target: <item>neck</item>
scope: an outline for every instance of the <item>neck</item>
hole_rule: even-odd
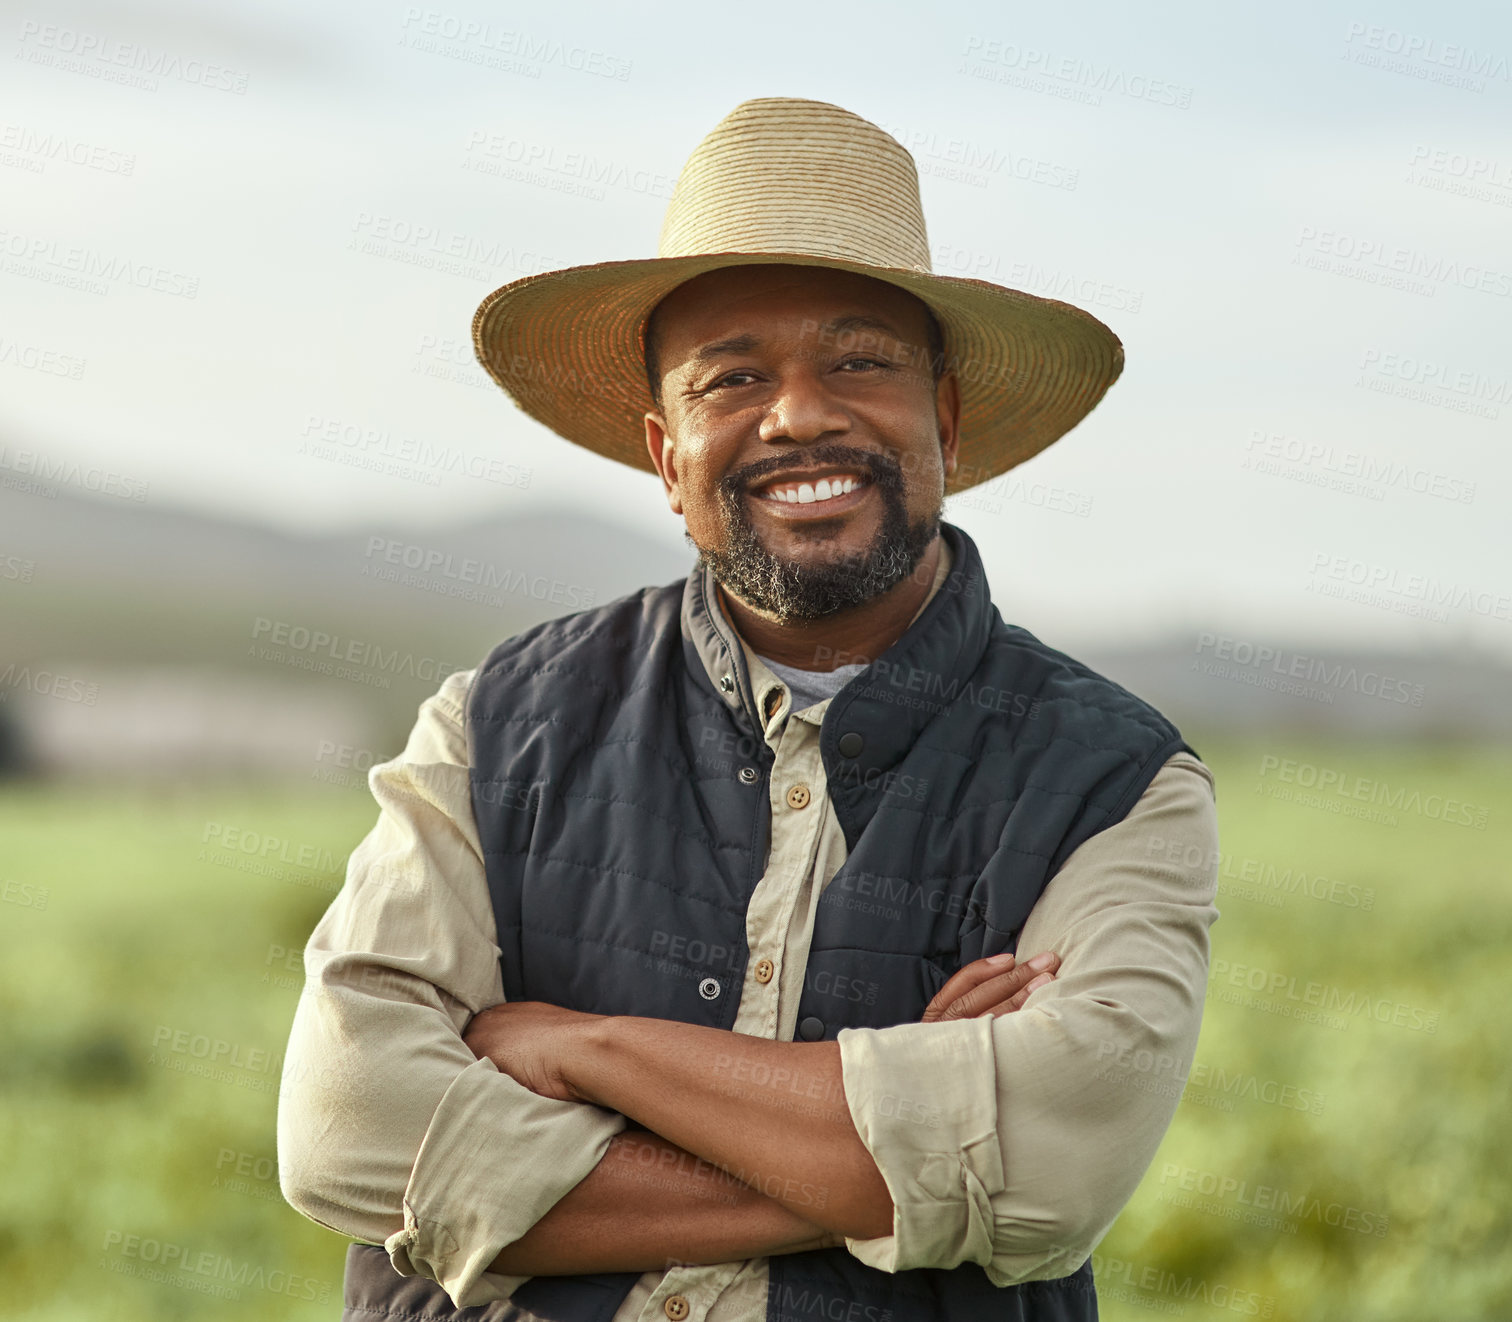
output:
[[[929,595],[942,552],[941,539],[937,533],[912,572],[886,592],[859,605],[815,621],[780,621],[754,608],[719,585],[717,589],[725,614],[737,631],[758,654],[796,668],[826,672],[843,665],[874,660],[900,638]]]

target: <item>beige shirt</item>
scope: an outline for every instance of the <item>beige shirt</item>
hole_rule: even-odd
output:
[[[1217,828],[1212,775],[1198,759],[1178,753],[1158,772],[1128,815],[1081,845],[1052,879],[1027,918],[1017,945],[1021,958],[1051,948],[1063,958],[1058,975],[1015,1013],[987,1019],[839,1031],[843,1087],[858,1134],[877,1163],[897,1207],[890,1236],[845,1242],[857,1259],[887,1271],[978,1262],[997,1285],[1069,1275],[1087,1258],[1137,1186],[1169,1125],[1200,1028],[1216,890]],[[541,1098],[473,1054],[460,1037],[473,1013],[504,1000],[493,919],[470,796],[465,733],[470,671],[451,675],[424,705],[403,753],[368,773],[380,820],[350,856],[346,883],[312,934],[305,953],[307,981],[291,1032],[277,1122],[284,1196],[306,1216],[361,1241],[384,1244],[397,1271],[437,1279],[459,1306],[505,1298],[525,1279],[490,1272],[487,1265],[590,1172],[626,1121],[614,1111]],[[817,902],[847,853],[826,788],[818,737],[828,699],[794,713],[783,684],[748,646],[743,650],[772,751],[770,856],[747,910],[748,965],[733,1031],[792,1041]],[[688,1322],[765,1322],[768,1259],[644,1272],[613,1322],[660,1322],[668,1295],[689,1300]],[[801,809],[789,805],[786,790],[801,783],[811,792]],[[764,957],[778,968],[764,985],[754,971]],[[930,596],[949,570],[947,548]]]

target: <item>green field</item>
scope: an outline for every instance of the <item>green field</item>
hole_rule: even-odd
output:
[[[1193,739],[1216,774],[1224,859],[1209,1000],[1195,1069],[1166,1140],[1139,1190],[1094,1257],[1104,1318],[1239,1317],[1366,1322],[1512,1318],[1512,1161],[1505,1145],[1512,1078],[1504,1002],[1512,940],[1512,757],[1464,748],[1229,744]],[[282,1203],[273,1162],[277,1069],[301,983],[288,964],[339,884],[345,857],[377,814],[364,787],[282,784],[103,790],[9,785],[0,791],[0,1067],[7,1123],[0,1136],[0,1257],[6,1316],[21,1319],[336,1318],[345,1242]],[[1266,755],[1370,778],[1403,805],[1392,821],[1361,818],[1256,791]],[[287,840],[286,862],[259,875],[214,842],[237,829]],[[169,1244],[199,1269],[165,1272],[144,1260]],[[194,1040],[225,1043],[213,1070],[195,1055]],[[239,1299],[205,1293],[240,1278]],[[1149,1087],[1172,1086],[1158,1065],[1145,1074]]]

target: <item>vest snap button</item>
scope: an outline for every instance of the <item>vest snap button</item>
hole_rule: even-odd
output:
[[[852,731],[842,735],[837,743],[838,751],[847,758],[855,758],[860,754],[864,746],[864,740],[859,733]]]
[[[665,1316],[673,1322],[682,1322],[690,1315],[690,1304],[686,1297],[679,1294],[675,1294],[666,1298],[663,1305]]]
[[[733,691],[735,686],[732,676],[725,674],[719,679],[719,686],[722,692],[728,693]]]
[[[816,1017],[810,1016],[803,1019],[799,1026],[799,1034],[805,1041],[817,1041],[823,1037],[825,1029],[823,1022]]]
[[[756,783],[759,778],[759,774],[755,768],[750,766],[745,766],[740,769],[738,773],[738,777],[743,784],[750,785]]]
[[[699,993],[705,1000],[714,1000],[720,993],[720,985],[718,981],[712,978],[704,978],[699,985]]]

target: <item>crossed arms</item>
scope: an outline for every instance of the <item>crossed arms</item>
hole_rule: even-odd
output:
[[[655,1020],[583,1016],[556,1046],[523,1059],[551,1006],[503,1001],[491,910],[471,811],[462,704],[470,672],[458,672],[425,704],[404,753],[369,774],[381,816],[351,857],[346,883],[305,948],[306,983],[290,1036],[279,1103],[278,1151],[283,1194],[304,1215],[355,1239],[385,1244],[396,1269],[437,1279],[460,1307],[506,1297],[528,1275],[728,1262],[836,1243],[881,1271],[979,1262],[995,1284],[1063,1276],[1079,1267],[1137,1185],[1170,1123],[1200,1027],[1216,881],[1216,824],[1209,773],[1190,757],[1173,757],[1128,816],[1081,846],[1046,888],[1018,935],[1020,951],[1056,951],[1062,963],[1018,1011],[978,1019],[986,1004],[938,1022],[842,1031],[837,1042],[791,1043]],[[781,1089],[754,1085],[761,1065],[790,1071]],[[899,1099],[932,1107],[940,1123],[923,1124]],[[1139,1059],[1157,1061],[1154,1077],[1137,1074]]]
[[[493,1006],[474,1018],[464,1038],[473,1050],[539,1096],[609,1107],[655,1132],[620,1134],[598,1166],[521,1238],[498,1255],[491,1270],[508,1275],[644,1270],[682,1263],[724,1262],[844,1244],[845,1238],[878,1238],[892,1233],[894,1206],[882,1175],[856,1130],[845,1100],[838,1043],[779,1042],[697,1025],[636,1017],[586,1015],[533,1001]],[[927,1007],[922,1023],[1017,1011],[1033,990],[1050,981],[1059,958],[1048,952],[1018,967],[1012,954],[978,961],[956,972]],[[651,1217],[644,1187],[648,1168],[674,1186],[660,1188]]]

